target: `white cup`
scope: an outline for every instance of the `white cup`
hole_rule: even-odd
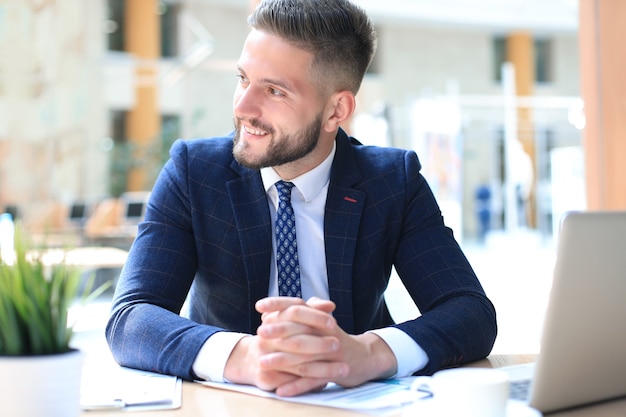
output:
[[[505,417],[506,413],[509,394],[509,377],[507,373],[501,370],[485,368],[455,368],[437,372],[431,377],[425,376],[416,378],[412,385],[412,389],[431,392],[433,396],[432,405],[437,415],[446,416],[481,417]]]

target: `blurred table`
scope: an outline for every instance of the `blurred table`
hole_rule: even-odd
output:
[[[94,246],[92,247],[79,247],[66,249],[58,248],[47,249],[40,253],[42,262],[46,265],[53,265],[63,263],[81,268],[89,269],[112,268],[122,268],[128,256],[128,251],[113,247],[102,247]]]

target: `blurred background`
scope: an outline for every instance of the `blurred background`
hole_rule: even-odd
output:
[[[625,2],[589,0],[355,0],[369,12],[379,34],[378,50],[358,96],[357,114],[343,128],[366,144],[415,149],[423,165],[423,172],[437,196],[446,220],[463,246],[500,313],[501,331],[497,348],[532,351],[537,347],[540,323],[550,285],[556,231],[561,214],[568,210],[625,208],[622,179],[620,127],[596,114],[599,108],[608,112],[610,95],[625,93],[617,83],[624,62],[604,61],[623,36],[614,30],[620,16],[626,17]],[[247,0],[0,0],[0,211],[8,212],[35,236],[43,236],[46,244],[129,250],[153,183],[175,139],[222,135],[232,130],[232,96],[236,82],[236,62],[248,30],[246,18],[257,1]],[[109,264],[101,251],[88,267],[115,280],[124,258],[118,254]],[[400,319],[415,314],[409,302],[394,302],[394,314]],[[390,286],[389,296],[403,301],[402,287],[395,279]],[[106,302],[97,313],[106,316]]]

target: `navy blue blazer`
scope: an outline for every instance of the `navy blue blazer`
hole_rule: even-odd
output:
[[[232,135],[226,137],[177,141],[153,189],[145,216],[119,280],[106,333],[114,358],[122,365],[195,379],[191,366],[204,341],[217,331],[229,330],[254,334],[260,323],[260,315],[254,309],[255,302],[268,294],[272,230],[267,199],[259,172],[240,166],[232,157]],[[364,146],[340,130],[336,138],[336,154],[332,166],[324,219],[325,251],[330,298],[338,306],[333,314],[341,328],[352,335],[387,326],[395,326],[410,335],[427,353],[430,362],[420,373],[429,374],[439,369],[482,358],[489,354],[496,336],[495,311],[449,228],[444,225],[440,210],[427,183],[420,173],[420,164],[414,151]],[[394,324],[383,297],[393,265],[422,315],[411,321]],[[189,319],[178,316],[187,297],[190,310]]]

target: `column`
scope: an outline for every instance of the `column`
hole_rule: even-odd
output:
[[[136,151],[137,166],[132,166],[128,174],[127,185],[127,191],[142,191],[147,189],[153,184],[147,184],[148,176],[145,168],[150,165],[149,161],[141,162],[147,148],[160,139],[160,114],[158,108],[157,62],[160,56],[160,20],[157,12],[158,0],[125,0],[125,50],[134,56],[136,67],[135,102],[133,107],[129,110],[127,120],[127,137]]]
[[[507,61],[511,62],[515,69],[515,84],[517,96],[526,97],[531,97],[534,93],[535,76],[534,47],[534,41],[532,36],[529,32],[521,31],[508,34],[506,41]],[[522,145],[523,149],[528,155],[532,162],[533,170],[536,176],[536,154],[534,134],[535,127],[534,126],[532,108],[524,107],[518,107],[517,114],[517,136]],[[533,186],[527,204],[526,222],[529,227],[536,227],[536,198]]]
[[[626,72],[626,51],[623,44],[626,39],[626,0],[579,0],[579,41],[582,97],[585,103],[586,126],[583,133],[585,157],[587,203],[589,210],[626,210],[626,83],[624,79]]]

